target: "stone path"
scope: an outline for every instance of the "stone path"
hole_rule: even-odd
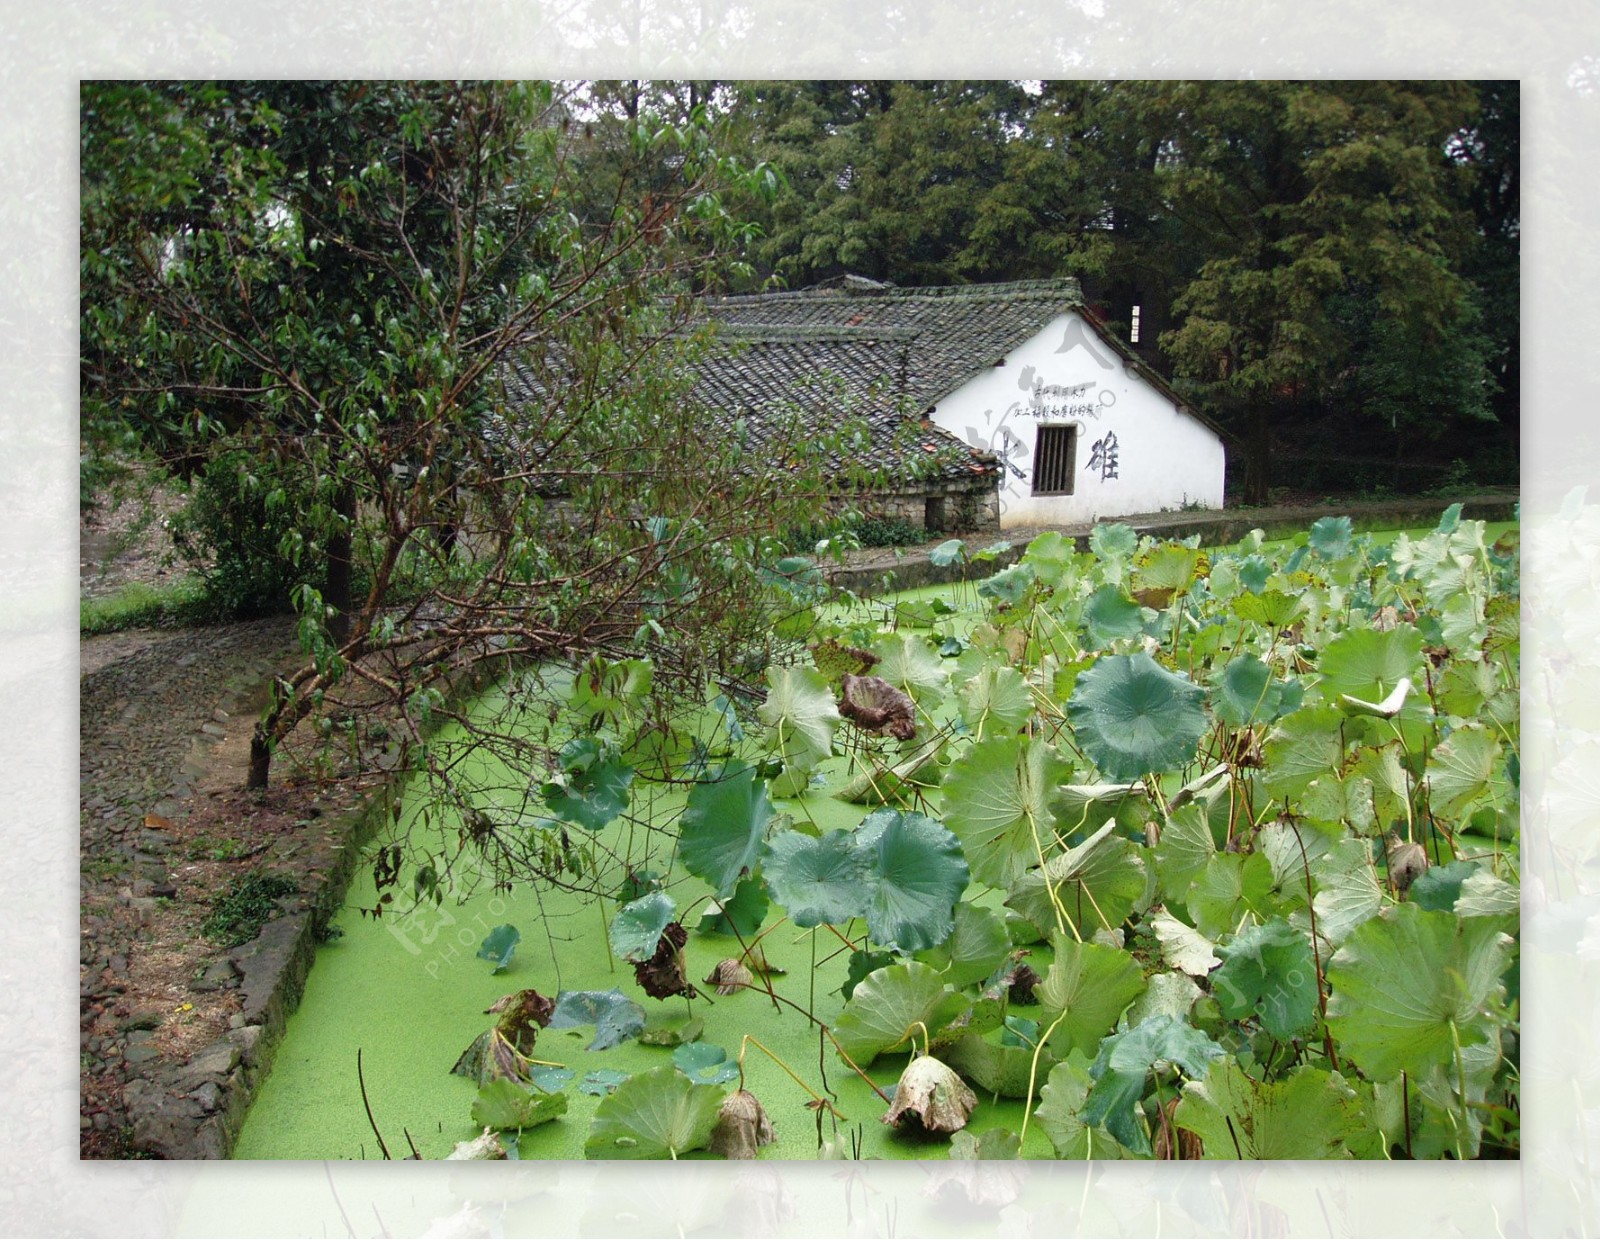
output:
[[[149,1006],[148,983],[140,984],[156,948],[150,925],[179,891],[176,869],[184,859],[173,831],[188,818],[198,793],[238,778],[230,750],[243,748],[270,675],[294,656],[292,618],[279,617],[198,630],[116,634],[83,642],[80,687],[80,945],[82,1152],[87,1157],[128,1157],[130,1130],[123,1094],[128,1083],[146,1074],[162,1058],[157,1033],[172,1014],[168,1006]]]

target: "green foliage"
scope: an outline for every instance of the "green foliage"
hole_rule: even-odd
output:
[[[260,933],[262,926],[278,912],[277,901],[298,891],[297,883],[287,877],[257,871],[231,879],[223,892],[212,902],[212,911],[201,926],[201,934],[225,947],[235,947],[251,941]]]

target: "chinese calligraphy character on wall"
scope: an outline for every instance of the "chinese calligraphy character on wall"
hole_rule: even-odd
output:
[[[1118,441],[1113,431],[1108,433],[1092,445],[1090,458],[1086,467],[1089,472],[1097,473],[1101,481],[1118,479]]]

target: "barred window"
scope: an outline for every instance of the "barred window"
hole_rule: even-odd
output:
[[[1032,483],[1032,494],[1037,496],[1070,495],[1074,493],[1074,483],[1077,428],[1070,426],[1038,426]]]

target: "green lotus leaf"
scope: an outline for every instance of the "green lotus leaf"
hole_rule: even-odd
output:
[[[586,1159],[670,1159],[709,1145],[725,1091],[717,1086],[693,1083],[673,1066],[664,1066],[632,1076],[598,1105],[584,1149]]]
[[[1039,848],[1052,844],[1054,819],[1052,808],[1070,768],[1042,739],[995,736],[972,746],[952,767],[943,784],[943,806],[946,825],[958,837],[974,878],[992,886],[1009,887],[1040,860]]]
[[[856,985],[832,1029],[845,1053],[858,1065],[866,1068],[878,1054],[891,1050],[911,1048],[913,1038],[920,1049],[925,1035],[934,1040],[951,1024],[970,1010],[972,1001],[945,985],[942,975],[930,966],[913,961],[877,969]]]
[[[1122,523],[1105,523],[1094,526],[1089,537],[1090,550],[1101,560],[1120,560],[1132,555],[1138,548],[1138,535],[1132,527]]]
[[[638,1041],[643,1045],[674,1047],[695,1041],[704,1032],[704,1021],[697,1017],[685,1018],[680,1014],[654,1020],[638,1035]]]
[[[992,599],[1003,606],[1014,606],[1018,604],[1036,579],[1033,564],[1021,562],[980,582],[976,590],[981,597]]]
[[[827,680],[815,668],[802,666],[768,667],[769,693],[757,711],[767,728],[768,748],[781,757],[786,766],[806,772],[831,754],[833,734],[842,720]]]
[[[954,908],[953,929],[945,941],[937,946],[917,953],[917,959],[941,971],[948,983],[958,989],[986,979],[1008,959],[1012,947],[1003,916],[995,910],[960,901]]]
[[[1317,972],[1309,939],[1280,918],[1247,928],[1216,950],[1226,963],[1211,975],[1211,987],[1224,1016],[1234,1021],[1258,1016],[1263,1030],[1283,1042],[1307,1031],[1313,1023],[1318,1003]]]
[[[1185,904],[1190,885],[1200,874],[1216,851],[1215,842],[1202,808],[1192,802],[1173,811],[1164,827],[1153,851],[1157,873],[1164,890],[1171,901]]]
[[[1169,591],[1175,594],[1184,594],[1194,582],[1201,564],[1202,552],[1177,542],[1166,542],[1155,547],[1139,558],[1134,571],[1134,587],[1140,591]]]
[[[1115,817],[1122,826],[1142,825],[1148,819],[1150,807],[1143,782],[1129,783],[1066,784],[1061,787],[1057,815],[1063,834],[1069,837],[1085,832],[1092,832]]]
[[[699,781],[690,792],[680,823],[679,859],[687,871],[710,884],[718,898],[731,895],[742,874],[755,864],[765,829],[774,812],[765,786],[752,767],[737,763],[728,765],[719,778]]]
[[[1044,1010],[1043,1024],[1048,1028],[1061,1018],[1050,1038],[1050,1049],[1063,1058],[1074,1049],[1091,1052],[1105,1035],[1113,1029],[1127,1007],[1145,990],[1146,981],[1137,963],[1129,953],[1104,944],[1064,939],[1058,935],[1054,940],[1055,958],[1041,983],[1034,990]]]
[[[1126,1025],[1133,1026],[1152,1016],[1167,1015],[1187,1020],[1195,1004],[1205,994],[1191,977],[1181,972],[1163,972],[1149,975],[1145,990],[1128,1008],[1124,1018]]]
[[[1184,678],[1160,667],[1147,653],[1103,657],[1079,676],[1066,710],[1079,743],[1098,768],[1111,780],[1133,780],[1152,773],[1173,770],[1193,760],[1207,725],[1202,705],[1205,691]]]
[[[962,719],[973,733],[981,739],[987,731],[1015,732],[1033,712],[1033,699],[1025,679],[1016,669],[1009,666],[986,663],[976,676],[962,684],[958,692]]]
[[[1144,609],[1119,586],[1108,583],[1099,587],[1085,603],[1082,616],[1092,646],[1100,650],[1119,639],[1138,637],[1142,633],[1144,624]]]
[[[1509,783],[1500,772],[1501,744],[1490,731],[1475,722],[1456,729],[1434,749],[1428,759],[1426,781],[1429,792],[1429,805],[1434,813],[1450,816],[1460,815],[1480,797],[1485,797],[1498,805],[1509,797]]]
[[[576,1077],[574,1070],[561,1067],[539,1064],[531,1067],[528,1072],[528,1080],[539,1090],[546,1093],[554,1093],[560,1091]]]
[[[1033,567],[1039,580],[1051,586],[1059,585],[1071,569],[1077,555],[1075,540],[1053,530],[1040,533],[1029,542],[1022,558]]]
[[[1239,654],[1232,658],[1210,681],[1210,698],[1213,711],[1219,719],[1235,727],[1242,727],[1276,718],[1283,700],[1283,683],[1275,679],[1269,666],[1253,655]]]
[[[628,1080],[631,1074],[613,1069],[597,1069],[587,1072],[578,1086],[579,1091],[587,1095],[601,1097],[607,1096]]]
[[[738,1063],[728,1060],[726,1048],[702,1041],[693,1041],[679,1046],[672,1052],[673,1064],[695,1083],[715,1085],[724,1084],[737,1079],[739,1075]]]
[[[1451,862],[1441,866],[1431,866],[1414,880],[1406,894],[1407,901],[1427,910],[1453,910],[1465,880],[1480,870],[1480,862],[1469,860]]]
[[[1344,1054],[1372,1080],[1387,1080],[1403,1071],[1417,1075],[1434,1066],[1453,1062],[1454,1047],[1490,1041],[1493,1029],[1491,1010],[1503,997],[1502,975],[1510,961],[1514,943],[1492,918],[1462,918],[1450,912],[1425,910],[1411,903],[1389,908],[1357,928],[1327,964],[1326,976],[1333,993],[1328,1003],[1328,1024]]]
[[[1417,684],[1424,683],[1422,664],[1422,634],[1415,626],[1403,624],[1386,631],[1368,628],[1346,630],[1324,645],[1317,666],[1322,675],[1321,690],[1325,701],[1336,705],[1341,695],[1378,704],[1391,694],[1403,679]],[[1407,705],[1407,713],[1421,705],[1419,700]]]
[[[1272,574],[1272,564],[1261,554],[1251,554],[1238,560],[1238,574],[1241,585],[1252,594],[1259,595],[1265,591],[1266,585]]]
[[[855,804],[901,804],[917,794],[918,790],[937,785],[941,772],[937,760],[946,740],[942,734],[936,734],[927,740],[918,744],[889,767],[878,766],[870,754],[859,755],[865,760],[861,771],[834,794],[838,799]]]
[[[1264,921],[1282,911],[1282,904],[1275,894],[1276,880],[1269,858],[1261,854],[1218,853],[1213,855],[1189,889],[1185,903],[1197,929],[1215,940],[1233,932],[1246,914]]]
[[[965,544],[959,539],[950,539],[929,550],[930,563],[938,567],[946,567],[952,564],[965,560],[967,557]]]
[[[520,933],[516,926],[507,923],[495,928],[483,940],[476,954],[477,958],[485,959],[494,962],[493,973],[498,973],[507,967],[520,941]]]
[[[837,830],[816,838],[793,830],[779,833],[767,843],[761,868],[774,897],[797,926],[808,927],[820,924],[842,925],[854,917],[865,916],[870,896],[868,858],[858,847],[853,832]]]
[[[1328,1160],[1354,1157],[1351,1145],[1366,1136],[1370,1123],[1362,1097],[1338,1074],[1306,1065],[1280,1081],[1264,1082],[1250,1078],[1231,1060],[1212,1068],[1204,1080],[1187,1082],[1173,1117],[1177,1126],[1200,1136],[1206,1159],[1279,1160]]]
[[[633,962],[648,961],[655,953],[660,939],[668,924],[674,920],[675,904],[664,891],[654,891],[622,907],[613,918],[609,930],[612,951],[621,958]]]
[[[1309,545],[1321,558],[1333,560],[1342,558],[1349,553],[1354,537],[1353,522],[1348,515],[1324,517],[1312,524],[1309,534]]]
[[[1334,707],[1304,707],[1281,719],[1269,735],[1263,747],[1266,768],[1262,773],[1263,786],[1275,797],[1290,797],[1300,794],[1312,780],[1342,769],[1345,744],[1345,719]]]
[[[1045,933],[1056,928],[1060,915],[1086,939],[1102,929],[1116,929],[1146,898],[1150,880],[1143,849],[1113,832],[1113,824],[1108,823],[1067,853],[1052,857],[1045,866],[1028,872],[1012,886],[1005,904]]]
[[[951,935],[953,908],[971,877],[958,838],[943,826],[922,815],[887,809],[871,813],[857,829],[857,847],[863,855],[869,880],[866,917],[870,939],[884,946],[911,953],[941,944]]]
[[[559,994],[548,1028],[557,1029],[593,1024],[597,1034],[586,1049],[593,1051],[609,1049],[627,1038],[636,1036],[645,1026],[646,1016],[643,1008],[617,989],[606,991],[564,991]]]
[[[1081,1121],[1092,1126],[1104,1125],[1108,1132],[1136,1153],[1148,1155],[1152,1152],[1149,1138],[1136,1113],[1150,1070],[1159,1059],[1179,1066],[1192,1079],[1204,1079],[1215,1060],[1226,1058],[1227,1052],[1204,1034],[1173,1016],[1155,1016],[1124,1032],[1105,1038],[1089,1074],[1095,1080],[1080,1114]]]
[[[1103,1129],[1085,1124],[1081,1117],[1084,1105],[1093,1083],[1089,1073],[1087,1057],[1079,1051],[1052,1068],[1040,1095],[1041,1101],[1034,1113],[1059,1159],[1087,1160],[1133,1158],[1134,1154]]]
[[[482,1085],[472,1105],[471,1117],[474,1124],[497,1130],[522,1129],[531,1128],[565,1114],[569,1101],[565,1094],[531,1090],[515,1081],[501,1078]]]
[[[922,635],[907,630],[884,635],[871,648],[881,661],[873,668],[873,674],[902,690],[923,707],[931,706],[941,698],[948,684],[949,668]]]
[[[770,904],[766,884],[759,879],[746,878],[739,881],[731,898],[725,901],[712,901],[702,916],[697,928],[699,932],[724,935],[733,935],[747,938],[757,930],[764,920]]]
[[[1376,916],[1383,905],[1384,895],[1372,862],[1368,840],[1348,839],[1335,844],[1313,867],[1316,890],[1313,907],[1317,916],[1317,934],[1335,948],[1341,945],[1357,927]],[[1297,913],[1294,918],[1297,924],[1304,915]]]
[[[852,952],[848,960],[846,981],[839,991],[847,1001],[852,997],[855,987],[863,980],[877,970],[895,963],[896,957],[892,952],[857,950]]]
[[[1262,589],[1259,593],[1254,591],[1235,596],[1231,608],[1241,620],[1253,623],[1263,624],[1274,630],[1282,629],[1292,624],[1306,614],[1307,607],[1304,598],[1274,589]],[[1242,569],[1240,578],[1245,579]]]
[[[542,796],[547,807],[557,817],[590,830],[599,830],[627,809],[629,802],[629,787],[634,776],[634,769],[622,761],[611,749],[585,736],[570,742],[561,751],[561,762],[564,772],[563,782],[543,785]]]
[[[940,1052],[947,1063],[984,1093],[1009,1098],[1029,1098],[1031,1088],[1036,1089],[1056,1063],[1056,1057],[1048,1050],[1038,1053],[1036,1066],[1035,1046],[1000,1045],[983,1036],[969,1033]]]

